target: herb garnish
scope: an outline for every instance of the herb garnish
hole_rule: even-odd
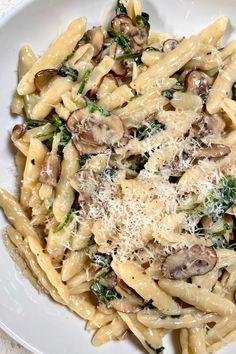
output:
[[[102,253],[97,252],[92,254],[91,262],[94,264],[99,266],[103,268],[110,267],[110,265],[112,261],[112,256],[110,254]]]
[[[130,53],[126,54],[116,57],[116,60],[123,61],[123,60],[132,59],[136,64],[140,65],[142,63],[141,59],[142,55],[142,52],[139,52],[135,53]]]
[[[98,106],[95,102],[91,100],[87,97],[85,96],[84,98],[86,105],[89,109],[89,112],[92,113],[96,112],[97,111],[101,113],[102,115],[107,116],[111,116],[111,113],[108,111]]]
[[[85,165],[85,163],[93,156],[90,154],[80,154],[79,160],[80,166],[81,167]]]
[[[127,10],[124,4],[120,2],[122,1],[118,0],[117,0],[116,13],[116,15],[125,14],[127,14]]]
[[[136,18],[136,23],[140,28],[147,27],[149,31],[150,27],[149,18],[150,17],[147,13],[143,12],[142,13],[141,15],[137,15]]]
[[[173,94],[178,91],[180,92],[184,92],[184,83],[182,82],[177,81],[177,82],[174,87],[170,89],[164,90],[161,92],[162,96],[166,97],[167,99],[172,100],[173,98]]]
[[[26,123],[28,128],[32,129],[33,128],[39,127],[48,124],[46,123],[50,123],[50,121],[46,120],[38,120],[30,119],[26,119]]]
[[[82,94],[91,74],[91,70],[86,70],[83,77],[78,93],[81,94]]]
[[[122,298],[121,297],[121,295],[116,291],[114,287],[110,288],[104,285],[103,285],[106,280],[105,279],[107,275],[111,272],[111,270],[110,266],[108,266],[108,270],[104,271],[101,275],[96,278],[90,288],[90,289],[96,296],[99,303],[104,303],[106,304],[116,299]],[[102,259],[101,258],[98,260],[102,262]],[[109,262],[110,260],[111,259],[106,260]]]
[[[147,124],[136,130],[133,134],[134,137],[141,141],[151,136],[164,129],[165,127],[163,124],[154,119],[153,119]]]
[[[110,28],[107,32],[116,42],[124,47],[130,52],[131,50],[131,46],[129,38],[121,34],[121,33]]]
[[[72,215],[72,214],[76,212],[76,209],[72,208],[71,209],[67,214],[65,220],[53,230],[55,234],[56,233],[62,230],[64,230],[62,229],[66,226],[70,219]]]
[[[213,222],[217,222],[234,203],[236,198],[236,178],[232,176],[228,175],[223,177],[219,182],[219,183],[209,194],[206,198],[199,206],[194,209],[186,211],[191,215],[196,216],[203,216],[205,215],[211,218]]]
[[[78,76],[78,71],[76,69],[70,68],[65,65],[62,65],[58,71],[58,75],[64,77],[69,76],[72,80],[73,81],[75,82],[77,80]]]

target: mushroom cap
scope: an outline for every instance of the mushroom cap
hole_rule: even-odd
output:
[[[75,146],[79,151],[87,153],[99,153],[105,151],[108,146],[113,146],[119,143],[122,139],[124,135],[125,130],[122,122],[118,116],[112,115],[108,117],[104,116],[99,112],[90,113],[87,107],[83,109],[74,111],[70,116],[67,121],[67,128],[73,134],[72,140]]]
[[[223,144],[211,144],[211,145],[204,148],[199,149],[195,156],[196,159],[211,158],[216,158],[214,159],[221,158],[228,155],[231,151],[231,149],[227,146]]]
[[[198,70],[193,70],[186,75],[185,80],[185,90],[188,92],[190,92],[197,95],[202,95],[206,93],[208,91],[209,87],[206,75],[202,72]]]
[[[147,28],[146,27],[140,28],[134,27],[132,31],[131,29],[130,36],[133,40],[138,46],[141,46],[145,44],[148,38],[148,34],[149,32]]]
[[[182,249],[167,256],[162,264],[161,271],[164,277],[173,280],[180,280],[187,279],[193,276],[203,275],[211,271],[215,267],[217,260],[217,256],[216,252],[213,247],[209,247],[201,245],[194,245],[188,248],[186,247]]]
[[[199,118],[194,125],[198,128],[198,135],[203,136],[205,136],[211,133],[218,135],[220,135],[224,134],[226,126],[225,120],[219,114],[209,115],[205,113],[200,116],[200,120]]]
[[[43,163],[40,174],[40,181],[41,183],[45,183],[53,187],[55,187],[56,186],[60,175],[61,169],[61,161],[59,156],[54,152],[48,152],[45,157]]]
[[[24,135],[27,130],[27,125],[25,124],[18,124],[13,127],[12,132],[11,134],[13,139],[15,140],[20,139]]]
[[[121,14],[114,17],[111,22],[111,26],[114,30],[119,32],[123,34],[124,35],[129,35],[130,31],[134,26],[132,21],[130,17],[128,15],[124,14]]]
[[[35,74],[34,83],[37,90],[40,91],[58,74],[58,70],[54,68],[48,68],[50,69],[45,69],[40,71]]]
[[[179,45],[179,41],[175,39],[166,39],[168,40],[164,41],[162,46],[163,46],[162,48],[164,53],[167,53],[173,50]]]
[[[104,44],[105,38],[102,26],[96,26],[98,27],[94,27],[86,32],[86,37],[88,41],[94,48],[94,52],[93,57],[95,57],[99,54],[102,49]]]

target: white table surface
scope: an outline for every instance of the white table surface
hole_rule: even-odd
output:
[[[22,347],[21,345],[16,342],[12,339],[0,329],[0,354],[30,354],[30,352]],[[25,1],[23,0],[0,0],[0,17],[2,17],[6,16],[9,12],[10,11],[21,2]]]

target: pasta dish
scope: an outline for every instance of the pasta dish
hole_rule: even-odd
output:
[[[107,28],[98,25],[87,30],[85,17],[76,18],[61,35],[55,39],[41,57],[37,56],[28,44],[20,48],[18,70],[18,86],[11,105],[12,114],[24,116],[23,123],[15,125],[11,133],[11,140],[16,149],[15,159],[18,177],[19,192],[17,197],[0,188],[0,205],[9,221],[4,237],[5,243],[13,259],[35,287],[74,312],[86,321],[86,329],[93,332],[92,345],[99,346],[111,340],[123,340],[130,334],[136,336],[148,354],[163,353],[163,337],[173,331],[177,331],[183,354],[213,353],[236,338],[236,39],[223,46],[221,39],[227,29],[228,19],[222,16],[198,33],[188,37],[177,36],[151,30],[149,14],[142,12],[141,0],[118,0],[114,14]]]

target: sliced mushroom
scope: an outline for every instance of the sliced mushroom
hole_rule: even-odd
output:
[[[185,79],[185,90],[188,92],[190,92],[197,95],[202,95],[209,91],[209,87],[206,75],[202,72],[197,70],[193,70],[188,74],[187,75]]]
[[[209,158],[213,158],[218,159],[216,158],[221,158],[228,155],[231,151],[229,147],[223,144],[212,144],[209,146],[198,150],[198,151],[195,156],[196,159]]]
[[[131,30],[134,26],[132,21],[130,17],[124,14],[120,14],[113,18],[111,22],[111,26],[114,30],[123,34],[124,35],[129,35],[129,34]]]
[[[105,38],[103,31],[102,26],[97,26],[99,27],[94,27],[90,30],[87,31],[86,36],[86,37],[88,41],[94,48],[94,55],[92,56],[96,57],[99,54],[102,49],[104,44]]]
[[[86,144],[81,142],[80,137],[77,135],[75,135],[72,137],[72,141],[75,147],[79,152],[83,153],[92,154],[96,154],[103,153],[106,149],[108,147],[104,146],[95,146]]]
[[[108,146],[114,146],[120,142],[124,135],[124,127],[122,122],[118,116],[112,115],[108,117],[104,116],[99,112],[89,113],[89,111],[86,107],[85,109],[79,110],[74,111],[70,116],[67,121],[67,128],[72,132],[73,136],[73,141],[78,150],[80,149],[81,145],[84,147],[91,147],[91,150],[97,150],[100,152],[104,151]]]
[[[110,304],[111,307],[116,310],[123,313],[136,313],[140,311],[141,309],[141,307],[136,303],[131,301],[131,300],[123,298],[124,299],[117,299],[113,300]]]
[[[112,71],[116,76],[123,77],[127,75],[127,69],[125,67],[120,61],[116,60],[112,68]]]
[[[25,124],[18,125],[20,124],[16,125],[15,125],[12,131],[12,138],[15,140],[20,139],[24,135],[27,130],[27,125]]]
[[[66,125],[67,129],[72,133],[75,133],[79,131],[79,127],[82,121],[87,119],[89,117],[89,113],[88,109],[84,108],[86,109],[77,109],[76,111],[72,112],[68,119],[67,118]]]
[[[119,117],[118,117],[114,115],[113,116],[107,117],[101,117],[99,121],[94,120],[93,124],[91,128],[91,132],[95,143],[98,145],[103,145],[114,146],[114,145],[119,143],[119,142],[122,138],[124,134],[124,127],[122,122]]]
[[[77,172],[76,177],[78,179],[79,185],[79,195],[78,200],[79,204],[83,210],[87,213],[88,213],[91,205],[93,204],[94,198],[99,190],[100,186],[101,186],[101,182],[98,175],[93,171],[88,169],[82,169]]]
[[[47,184],[53,187],[55,187],[56,186],[60,175],[61,167],[61,161],[59,156],[54,152],[48,152],[45,157],[42,168],[40,174],[40,182],[43,183]]]
[[[166,258],[162,264],[161,271],[164,277],[173,280],[180,280],[187,279],[193,276],[203,275],[211,271],[215,267],[217,260],[217,256],[216,252],[214,248],[200,245],[194,245],[189,248],[186,247],[166,257]]]
[[[203,114],[200,118],[196,123],[197,127],[199,128],[199,132],[201,136],[204,136],[209,134],[210,133],[216,134],[217,135],[221,135],[224,133],[226,126],[226,124],[223,118],[218,114],[211,115]]]
[[[34,79],[34,83],[37,90],[40,91],[48,84],[58,73],[58,71],[59,70],[51,68],[53,69],[48,69],[42,70],[37,73],[36,74]]]
[[[173,50],[179,45],[179,41],[178,41],[175,39],[169,39],[163,42],[163,49],[162,47],[163,52],[167,53]]]
[[[138,46],[143,46],[146,42],[147,41],[149,32],[147,28],[146,27],[140,28],[135,27],[130,33],[130,36]]]

